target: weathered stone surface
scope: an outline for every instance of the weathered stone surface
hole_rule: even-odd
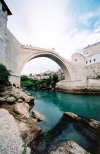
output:
[[[37,119],[37,121],[41,121],[45,119],[45,117],[40,113],[38,111],[32,110],[32,114],[33,118]]]
[[[5,97],[0,97],[0,102],[5,102],[6,101]]]
[[[29,109],[29,105],[25,103],[16,103],[15,108],[15,112],[21,115],[22,115],[27,118],[30,118]]]
[[[86,123],[90,126],[98,130],[100,130],[100,122],[93,119],[89,119],[75,114],[70,112],[64,112],[64,115],[66,115],[76,120],[78,120],[82,121]]]
[[[48,153],[51,154],[90,154],[88,152],[84,150],[84,149],[74,142],[72,141],[69,141],[62,143],[62,145],[60,145],[57,149],[50,152]]]
[[[35,120],[30,117],[29,110],[30,106],[26,103],[22,102],[24,103],[16,103],[15,106],[15,110],[14,108],[16,114],[15,117],[17,123],[21,134],[22,139],[26,141],[28,142],[26,143],[30,143],[34,138],[36,138],[41,131],[41,129],[35,121]]]
[[[20,136],[20,133],[16,122],[15,121],[14,117],[11,115],[10,115],[8,111],[4,109],[0,109],[0,154],[22,154],[22,153],[24,149],[22,146],[23,144],[23,142]],[[31,149],[27,148],[27,154],[30,154],[30,150]]]
[[[24,101],[28,103],[32,103],[30,102],[34,103],[34,97],[27,95],[28,94],[21,89],[19,89],[15,87],[13,87],[12,91],[13,89],[13,94],[17,96],[19,98],[17,99],[22,99]]]
[[[17,122],[21,135],[22,139],[26,141],[28,142],[26,143],[29,143],[33,141],[33,139],[34,139],[40,134],[41,130],[41,129],[36,122],[33,122],[35,121],[31,118],[22,120],[24,119],[22,118],[21,120],[21,117],[19,121],[17,121]]]
[[[77,117],[79,116],[75,114],[70,112],[67,112],[63,113],[75,119],[79,118]]]
[[[13,103],[17,100],[13,97],[8,97],[7,100],[8,101],[6,102]]]
[[[95,128],[95,129],[99,129],[100,131],[100,122],[93,119],[92,118],[90,123],[89,121],[89,125]]]
[[[18,99],[18,103],[22,103],[24,101],[22,99]]]

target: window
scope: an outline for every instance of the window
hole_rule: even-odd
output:
[[[86,60],[86,65],[88,63]]]
[[[95,58],[94,61],[96,61]]]
[[[95,70],[92,71],[95,72]]]
[[[91,64],[91,59],[90,62]]]
[[[75,59],[75,62],[77,62],[77,59]]]

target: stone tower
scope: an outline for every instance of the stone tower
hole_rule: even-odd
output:
[[[6,60],[6,43],[7,35],[6,37],[7,33],[6,34],[7,27],[7,19],[8,15],[12,15],[11,11],[9,9],[4,1],[5,0],[0,0],[0,63],[1,63],[5,64]]]

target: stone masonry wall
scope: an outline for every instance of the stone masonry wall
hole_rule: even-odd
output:
[[[5,63],[6,59],[5,54],[6,56],[6,43],[5,45],[6,37],[6,31],[7,21],[7,17],[6,13],[0,10],[0,63],[6,64]]]
[[[11,76],[10,81],[14,83],[19,84],[20,78],[20,68],[19,70],[20,66],[20,51],[21,45],[18,41],[7,28],[7,35],[6,46],[7,44],[6,51],[6,61],[5,63],[8,69],[12,71],[12,75],[14,76]]]

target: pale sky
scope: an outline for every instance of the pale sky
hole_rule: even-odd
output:
[[[36,47],[40,47],[50,49],[55,48],[53,49],[68,60],[71,61],[71,55],[76,52],[79,53],[83,54],[83,48],[87,46],[88,45],[93,44],[97,42],[100,42],[100,0],[5,0],[13,15],[8,17],[8,28],[18,40],[21,44],[26,45],[31,45]],[[51,60],[47,58],[36,58],[27,63],[22,72],[22,74],[39,73],[49,70],[57,70],[59,67],[56,63]]]

